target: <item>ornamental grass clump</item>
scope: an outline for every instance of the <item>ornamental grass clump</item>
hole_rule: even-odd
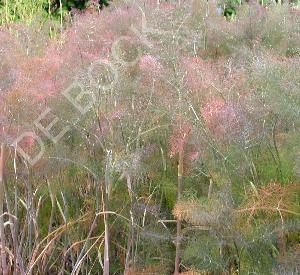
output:
[[[8,23],[16,19],[2,17],[4,10],[0,5],[3,24],[0,31],[0,125],[1,153],[0,208],[1,274],[29,274],[227,274],[268,274],[289,271],[288,265],[298,256],[299,210],[299,89],[299,17],[285,5],[241,4],[231,19],[215,13],[216,5],[206,1],[115,1],[101,10],[91,0],[88,8],[59,18],[58,26],[35,23],[29,18],[27,23]],[[290,270],[298,270],[296,263]]]

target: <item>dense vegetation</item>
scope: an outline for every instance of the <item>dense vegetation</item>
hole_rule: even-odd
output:
[[[230,5],[213,1],[113,1],[105,8],[96,1],[87,1],[76,11],[65,1],[15,1],[1,1],[0,53],[1,137],[0,172],[0,274],[7,274],[289,274],[299,274],[300,266],[300,194],[299,190],[300,168],[300,11],[292,4],[260,3],[234,3],[234,12],[223,16]]]

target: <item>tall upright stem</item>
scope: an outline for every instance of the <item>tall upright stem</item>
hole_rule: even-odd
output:
[[[60,7],[60,22],[61,34],[62,36],[63,28],[63,11],[62,0],[59,1]]]
[[[7,275],[8,271],[6,259],[5,245],[6,247],[5,240],[4,222],[3,218],[4,198],[4,149],[4,145],[2,142],[1,146],[0,159],[0,231],[1,247],[1,251],[0,249],[1,255],[1,269],[2,273],[0,274]]]
[[[109,195],[109,191],[111,183],[110,172],[111,152],[110,150],[106,164],[105,171],[104,189],[103,187],[102,190],[102,200],[103,204],[104,220],[104,226],[105,230],[104,235],[104,262],[103,275],[109,275],[109,225],[109,221],[107,212],[108,210]]]
[[[107,194],[104,189],[103,207],[104,217],[104,229],[105,227],[104,236],[104,262],[103,275],[109,275],[109,226],[107,210],[108,212],[108,204],[107,206],[108,201]]]
[[[134,233],[133,214],[133,203],[132,188],[132,184],[130,175],[127,175],[126,178],[127,182],[127,186],[130,199],[130,220],[128,232],[127,243],[127,247],[125,263],[125,274],[129,274],[130,262],[130,257],[132,253],[131,253],[133,246]]]
[[[177,218],[177,224],[176,243],[176,248],[175,265],[175,269],[174,273],[175,275],[179,274],[180,266],[181,243],[182,236],[181,235],[181,222],[179,218]],[[179,151],[178,171],[177,194],[177,201],[181,200],[182,188],[183,166],[183,149]]]

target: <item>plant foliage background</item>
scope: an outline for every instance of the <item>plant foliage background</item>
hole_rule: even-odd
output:
[[[219,3],[215,1],[29,1],[0,1],[0,102],[1,106],[0,207],[1,274],[174,274],[298,274],[300,269],[299,209],[300,147],[299,133],[300,119],[300,11],[295,3]],[[45,150],[33,165],[23,155],[36,156],[41,150],[41,143]],[[84,113],[66,97],[66,93],[82,107],[90,106]],[[26,135],[15,143],[23,133],[35,132],[35,136]],[[53,138],[58,135],[66,129],[56,142]]]

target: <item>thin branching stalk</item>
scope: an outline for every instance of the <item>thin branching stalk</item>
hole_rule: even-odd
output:
[[[209,200],[212,196],[213,188],[213,181],[210,177],[209,184],[208,194],[208,198]]]
[[[179,274],[180,270],[180,265],[181,245],[181,240],[182,236],[181,229],[181,221],[178,217],[177,219],[176,228],[176,246],[175,265],[175,269],[174,273],[175,275]],[[182,195],[182,191],[183,171],[183,156],[184,154],[183,149],[179,151],[178,169],[178,173],[177,192],[177,201],[180,201]]]
[[[104,189],[103,187],[102,190],[102,207],[104,214],[103,216],[104,220],[104,229],[105,227],[104,236],[104,261],[103,274],[105,275],[109,275],[109,230],[109,226],[108,215],[106,212],[108,208],[108,191],[107,193],[109,183],[107,182],[108,178],[106,176]]]
[[[14,265],[14,273],[16,274],[21,273],[19,274],[24,275],[25,273],[23,260],[20,253],[20,247],[18,241],[17,227],[18,217],[12,215],[12,210],[7,194],[8,194],[6,185],[5,188],[5,192],[6,202],[9,220],[11,234],[13,243],[14,251],[15,264]]]
[[[132,254],[131,251],[133,247],[134,226],[133,211],[132,207],[133,203],[133,199],[132,184],[130,175],[127,175],[126,179],[127,181],[127,185],[128,191],[130,198],[131,203],[130,204],[130,219],[128,232],[127,243],[126,255],[125,264],[125,275],[128,270],[130,265],[130,255]]]
[[[4,158],[5,154],[4,153],[5,147],[3,142],[1,145],[0,151],[1,149],[0,156],[0,229],[1,249],[1,270],[3,275],[7,275],[8,273],[8,269],[6,255],[5,249],[6,245],[5,239],[5,235],[3,215],[4,201],[5,196],[4,189],[5,191],[4,184]]]

